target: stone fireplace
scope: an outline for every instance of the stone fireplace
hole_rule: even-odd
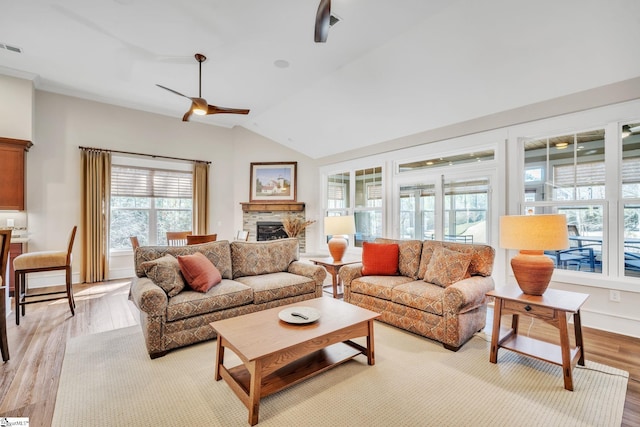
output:
[[[243,229],[249,232],[249,241],[274,240],[272,239],[287,237],[282,227],[282,218],[288,215],[294,215],[302,220],[306,220],[305,213],[305,203],[241,203],[243,211]],[[300,253],[305,253],[306,249],[306,234],[304,230],[298,237],[299,243]],[[259,226],[263,235],[259,237]]]

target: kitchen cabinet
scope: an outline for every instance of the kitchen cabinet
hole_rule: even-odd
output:
[[[25,167],[26,153],[33,144],[30,141],[24,140],[0,137],[0,210],[17,210],[21,211],[25,209]]]

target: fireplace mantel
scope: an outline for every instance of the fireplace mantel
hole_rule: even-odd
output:
[[[299,202],[277,202],[279,203],[271,202],[241,202],[243,212],[269,212],[280,211],[301,212],[305,210],[305,203]]]

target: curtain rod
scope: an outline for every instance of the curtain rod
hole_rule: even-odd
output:
[[[91,147],[87,147],[79,146],[79,149],[86,150],[90,150],[123,154],[142,156],[165,159],[185,161],[197,163],[202,163],[211,164],[210,161],[197,160],[166,156],[160,155],[156,155],[141,153],[130,152],[124,151],[105,149]]]

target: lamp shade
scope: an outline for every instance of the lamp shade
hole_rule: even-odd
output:
[[[546,215],[524,215],[502,216],[500,219],[500,247],[507,249],[530,250],[561,250],[569,247],[568,232],[566,219],[566,215],[562,214],[548,214]]]
[[[356,233],[354,217],[352,216],[331,216],[324,218],[324,225],[325,235],[350,235]]]

